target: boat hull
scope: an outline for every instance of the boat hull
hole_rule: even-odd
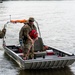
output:
[[[44,69],[55,68],[59,68],[71,65],[75,62],[75,56],[71,56],[59,57],[55,55],[50,56],[46,56],[45,58],[40,57],[42,58],[31,59],[27,60],[24,60],[18,55],[22,53],[16,53],[11,50],[6,46],[3,46],[6,53],[14,60],[15,60],[20,67],[20,68],[25,69]]]

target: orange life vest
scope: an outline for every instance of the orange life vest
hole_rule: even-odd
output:
[[[15,23],[24,23],[28,21],[24,19],[22,20],[10,20],[10,22]]]

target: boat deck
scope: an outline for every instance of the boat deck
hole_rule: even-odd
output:
[[[47,59],[54,59],[59,57],[61,56],[53,55],[45,55],[45,57],[39,56],[41,57],[37,57],[34,59],[38,60]],[[19,56],[23,57],[23,53],[18,53]],[[31,59],[32,60],[35,58]],[[29,58],[29,60],[30,60],[30,59]]]

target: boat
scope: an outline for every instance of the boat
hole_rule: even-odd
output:
[[[43,45],[41,43],[41,38],[39,38],[35,43],[34,47],[35,45],[34,50],[35,48],[34,58],[32,59],[24,60],[22,56],[23,56],[23,52],[21,51],[20,50],[20,46],[12,45],[6,45],[5,40],[3,40],[3,47],[5,51],[5,53],[9,56],[14,60],[15,60],[20,67],[20,68],[25,69],[44,69],[55,68],[59,68],[71,65],[75,62],[75,55],[73,54],[72,54],[62,51],[59,50],[51,47],[48,47],[48,49],[44,51],[41,51],[37,49],[41,48],[43,47],[39,45]],[[44,44],[43,46],[45,46]]]
[[[10,45],[7,45],[6,40],[5,42],[5,38],[3,38],[3,44],[4,52],[11,58],[16,61],[16,62],[20,67],[22,69],[44,69],[55,68],[59,68],[72,65],[75,61],[75,55],[71,53],[63,51],[64,50],[61,50],[48,46],[44,44],[42,38],[40,37],[39,36],[38,40],[35,41],[34,46],[34,58],[30,59],[30,58],[26,60],[23,59],[23,53],[22,49],[20,45],[12,45],[14,44]],[[8,23],[7,21],[6,25]]]

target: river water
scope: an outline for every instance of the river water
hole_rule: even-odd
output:
[[[43,37],[43,41],[45,44],[58,49],[71,53],[74,53],[75,55],[75,1],[5,1],[2,3],[0,3],[0,29],[2,29],[4,25],[7,21],[10,21],[10,16],[11,14],[11,19],[28,19],[30,17],[34,17],[38,23],[40,28],[42,39]],[[4,53],[4,50],[2,46],[2,39],[0,39],[0,75],[61,75],[59,74],[64,75],[75,75],[75,63],[69,67],[67,67],[59,69],[40,70],[21,70],[17,64]],[[8,24],[6,28],[7,28],[6,38],[7,44],[13,44],[17,45],[19,44],[18,39],[18,37],[19,31],[23,24],[19,25],[21,24]]]

